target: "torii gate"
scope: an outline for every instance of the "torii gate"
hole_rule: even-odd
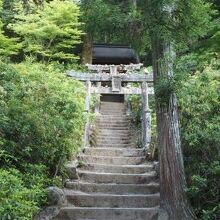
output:
[[[142,96],[142,145],[145,150],[148,150],[151,140],[151,112],[149,106],[149,95],[154,95],[153,82],[153,74],[141,74],[140,71],[143,65],[143,64],[117,65],[97,65],[87,64],[89,72],[88,73],[84,73],[73,71],[73,70],[68,72],[66,75],[80,81],[85,82],[87,90],[86,101],[86,106],[85,111],[90,113],[90,104],[91,94],[107,94],[124,95],[128,95],[137,94]],[[85,146],[89,146],[89,122],[87,122],[85,128]],[[126,83],[137,83],[142,85],[138,87],[122,86]],[[106,82],[112,85],[110,87],[103,87],[101,82]],[[100,106],[96,107],[96,112],[99,112],[99,107]]]

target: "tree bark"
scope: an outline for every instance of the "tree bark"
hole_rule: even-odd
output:
[[[88,34],[87,33],[84,37],[83,45],[82,58],[82,64],[92,64],[92,50],[93,46],[92,37]]]
[[[160,197],[161,195],[160,203],[161,213],[165,212],[168,220],[192,220],[196,218],[189,203],[185,192],[186,184],[184,170],[183,157],[180,138],[178,113],[177,104],[177,99],[175,93],[171,92],[167,98],[166,96],[167,103],[161,103],[161,97],[158,96],[156,91],[156,100],[157,122],[159,152],[160,174]],[[165,43],[157,32],[152,35],[153,64],[155,88],[160,89],[160,82],[164,77],[169,80],[173,77],[173,59],[174,59],[172,47],[171,43]],[[158,219],[165,219],[161,215]]]

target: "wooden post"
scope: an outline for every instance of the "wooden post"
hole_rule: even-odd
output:
[[[85,111],[87,114],[86,122],[85,126],[84,137],[84,147],[88,147],[90,142],[89,139],[90,126],[89,119],[89,115],[88,115],[90,111],[90,107],[91,91],[91,81],[86,81],[87,92],[85,104]]]
[[[142,144],[144,149],[147,150],[149,149],[149,147],[151,140],[151,115],[149,105],[148,87],[148,86],[147,82],[143,82],[142,85]]]

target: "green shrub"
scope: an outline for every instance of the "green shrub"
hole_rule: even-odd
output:
[[[68,78],[60,72],[59,68],[52,64],[45,66],[43,64],[28,62],[15,65],[0,63],[0,168],[0,220],[7,220],[16,219],[21,220],[31,220],[38,210],[40,206],[46,202],[46,197],[45,190],[48,185],[60,185],[62,178],[64,163],[79,151],[81,144],[84,121],[83,113],[84,107],[84,88],[82,84],[78,82]]]
[[[220,214],[220,208],[219,204],[220,198],[220,191],[219,187],[220,183],[220,128],[220,78],[219,71],[208,67],[202,73],[198,72],[194,75],[189,77],[182,87],[178,94],[180,107],[182,131],[182,139],[185,158],[186,156],[186,171],[189,185],[188,194],[191,199],[194,209],[201,220],[216,220]]]
[[[40,185],[37,184],[40,182],[36,182],[36,185],[32,185],[28,187],[26,187],[24,182],[21,177],[22,175],[18,170],[14,169],[6,170],[0,169],[0,220],[10,220],[14,219],[19,220],[30,220],[38,210],[38,203],[44,198],[45,200],[45,194]],[[45,180],[41,179],[41,183]]]
[[[17,35],[21,37],[23,46],[24,52],[29,55],[29,54],[34,55],[44,61],[56,60],[67,61],[73,61],[79,58],[74,54],[74,47],[81,42],[81,38],[82,32],[80,29],[81,23],[79,22],[80,10],[78,5],[74,1],[70,0],[53,0],[48,2],[46,1],[40,6],[37,5],[30,1],[29,4],[29,9],[27,14],[26,3],[25,5],[21,0],[19,5],[20,6],[16,5],[17,13],[13,22],[9,26]]]
[[[22,164],[38,164],[42,163],[47,167],[51,176],[55,176],[62,171],[62,166],[73,154],[77,152],[81,145],[82,134],[84,121],[83,117],[84,101],[84,90],[82,84],[68,78],[52,65],[34,64],[26,61],[26,63],[12,66],[1,63],[0,66],[0,131],[0,163],[2,166],[13,165],[20,170],[23,169]]]

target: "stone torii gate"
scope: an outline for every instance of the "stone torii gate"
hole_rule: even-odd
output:
[[[87,64],[89,72],[85,73],[70,71],[66,75],[80,81],[85,82],[87,90],[85,111],[90,113],[90,106],[91,94],[97,94],[104,95],[102,94],[128,95],[136,94],[142,96],[142,119],[141,117],[142,125],[142,145],[144,149],[148,150],[151,140],[151,113],[149,105],[149,95],[154,95],[153,82],[153,74],[141,74],[140,71],[143,65],[143,64],[117,65],[97,65]],[[85,128],[85,146],[89,146],[89,122],[87,121]],[[133,87],[127,84],[130,83],[140,84],[141,86],[137,87]],[[106,83],[111,86],[103,86],[103,83]],[[96,107],[96,112],[99,112],[99,106]]]

